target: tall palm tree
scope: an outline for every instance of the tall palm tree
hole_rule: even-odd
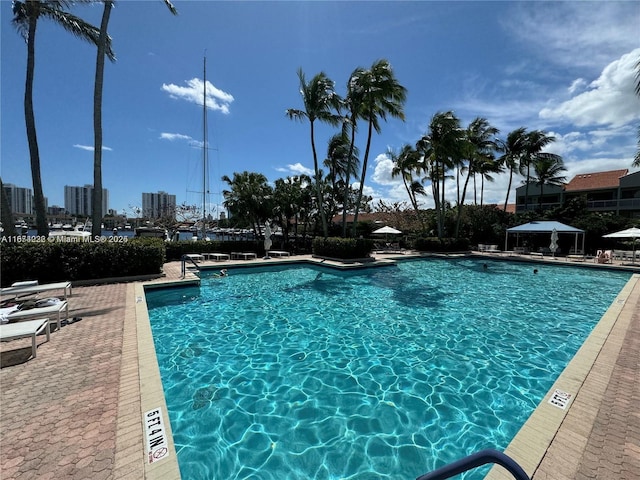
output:
[[[92,202],[92,235],[97,236],[101,235],[101,228],[102,218],[104,214],[102,210],[102,145],[103,138],[102,123],[102,99],[103,89],[105,54],[111,61],[115,61],[115,56],[110,48],[111,39],[107,32],[110,14],[114,4],[114,0],[103,0],[104,5],[97,48],[96,67],[94,85],[94,104],[93,109],[94,131],[94,180]],[[169,0],[163,0],[165,4],[174,15],[177,15],[177,11]]]
[[[393,149],[389,148],[387,154],[394,165],[391,173],[393,178],[400,176],[402,180],[412,206],[415,212],[417,218],[423,230],[425,230],[425,224],[419,209],[418,200],[418,195],[426,196],[426,191],[421,181],[413,177],[414,172],[419,175],[421,171],[420,154],[410,145],[404,145],[397,154]]]
[[[545,184],[548,185],[562,186],[566,181],[566,176],[562,173],[566,171],[562,158],[556,155],[549,155],[538,158],[534,166],[535,174],[535,183],[540,186],[539,209],[542,209],[542,204],[543,188]]]
[[[495,166],[494,157],[494,153],[497,148],[497,142],[495,136],[499,133],[498,129],[492,126],[486,118],[476,117],[469,125],[464,133],[464,139],[461,139],[460,146],[463,150],[463,154],[468,160],[468,164],[467,173],[461,196],[458,203],[455,236],[458,237],[464,204],[469,181],[473,177],[475,182],[475,178],[476,174],[480,174],[482,179],[482,186],[486,175],[490,172],[489,165]],[[481,191],[481,205],[482,203],[482,189]]]
[[[404,120],[404,104],[406,100],[406,88],[401,85],[396,78],[390,64],[387,60],[382,59],[375,62],[370,69],[358,76],[356,80],[357,85],[356,89],[360,91],[362,100],[358,116],[368,123],[367,141],[362,162],[362,171],[360,177],[360,185],[355,207],[353,227],[353,235],[355,237],[359,210],[362,199],[373,130],[380,134],[381,130],[379,119],[386,120],[387,115]]]
[[[341,117],[335,112],[339,110],[341,105],[341,99],[334,90],[334,82],[329,79],[324,72],[317,73],[307,84],[304,73],[300,67],[298,74],[300,85],[300,92],[305,110],[293,109],[286,110],[286,115],[291,119],[302,121],[306,118],[310,124],[310,136],[314,165],[316,193],[316,198],[321,217],[324,237],[328,237],[328,226],[321,193],[321,184],[320,171],[315,143],[315,124],[316,120],[327,123],[334,126],[339,124]]]
[[[542,151],[546,146],[555,141],[555,137],[547,135],[546,131],[534,130],[526,134],[525,139],[524,154],[521,156],[519,165],[520,173],[526,177],[525,202],[525,211],[528,210],[529,186],[531,179],[531,167],[535,165],[540,159],[547,158],[562,159],[558,155],[547,153]]]
[[[331,183],[330,202],[332,207],[329,216],[330,218],[339,211],[340,201],[343,201],[344,192],[347,188],[347,177],[352,176],[357,179],[359,166],[358,149],[352,150],[347,132],[343,129],[340,133],[334,135],[328,142],[327,156],[323,163],[328,169],[327,180]],[[346,211],[349,205],[342,202],[342,210]],[[353,158],[348,158],[351,151]],[[349,172],[346,171],[350,168]]]
[[[416,147],[422,157],[423,169],[429,172],[437,217],[438,238],[442,238],[444,233],[444,218],[446,205],[445,200],[445,182],[448,177],[447,173],[466,152],[465,132],[460,126],[460,121],[452,111],[436,113],[432,118],[427,133],[418,140]]]
[[[526,128],[521,127],[509,133],[505,141],[500,142],[500,150],[503,154],[498,158],[498,162],[503,166],[509,170],[509,179],[503,211],[506,212],[510,191],[512,184],[514,170],[518,169],[521,157],[525,154],[526,138]]]
[[[33,92],[35,57],[35,43],[38,20],[42,17],[53,21],[69,32],[82,39],[97,45],[99,41],[100,33],[99,29],[67,11],[72,2],[63,0],[33,0],[19,1],[15,0],[12,5],[13,15],[12,23],[27,42],[27,63],[24,100],[25,121],[30,157],[30,161],[34,194],[34,205],[36,217],[36,226],[38,235],[48,236],[48,226],[46,216],[46,207],[43,193],[39,152],[33,105]],[[108,43],[108,51],[111,52],[110,43]]]

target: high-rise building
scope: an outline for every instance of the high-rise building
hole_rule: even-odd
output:
[[[64,186],[64,202],[65,208],[70,215],[91,216],[93,211],[92,206],[92,199],[93,185],[85,185],[84,187],[76,186]],[[102,207],[103,217],[108,211],[108,189],[102,189]]]
[[[157,193],[142,193],[142,215],[146,218],[154,218],[169,217],[175,220],[176,200],[176,196],[167,193],[167,192],[160,191]]]
[[[32,189],[28,188],[18,187],[12,184],[7,184],[3,184],[9,203],[12,214],[23,214],[29,215],[33,214],[33,198]]]

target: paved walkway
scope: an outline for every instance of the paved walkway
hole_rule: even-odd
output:
[[[0,478],[7,479],[143,479],[143,447],[135,440],[142,438],[141,412],[139,402],[123,403],[122,399],[139,390],[137,372],[135,342],[135,298],[128,298],[132,290],[128,284],[110,284],[90,287],[75,287],[70,302],[70,316],[82,319],[65,325],[46,342],[44,336],[38,337],[38,357],[30,360],[30,340],[24,339],[0,344]],[[582,423],[584,438],[579,454],[566,463],[566,448],[562,442],[552,443],[534,476],[534,480],[569,478],[582,479],[638,479],[640,470],[640,282],[638,282],[623,309],[629,318],[618,345],[602,349],[594,369],[601,365],[611,373],[600,387],[605,393],[603,399],[592,406],[593,419]],[[178,279],[180,264],[176,262],[165,266],[166,279]],[[585,403],[589,405],[589,392],[580,392]],[[562,438],[562,426],[555,438]],[[573,464],[571,469],[563,468],[565,463]]]

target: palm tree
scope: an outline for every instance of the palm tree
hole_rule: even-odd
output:
[[[357,178],[359,166],[358,149],[351,149],[350,142],[346,131],[344,129],[339,133],[334,135],[328,142],[327,157],[323,163],[328,169],[328,173],[327,180],[331,183],[330,202],[330,218],[339,211],[339,199],[348,188],[347,178],[351,176]],[[347,211],[348,204],[342,203],[342,211]],[[348,158],[351,151],[352,158]],[[350,171],[346,171],[349,167]]]
[[[322,72],[318,73],[307,84],[304,73],[300,67],[298,74],[300,85],[300,93],[303,100],[304,110],[294,109],[287,109],[286,114],[290,119],[301,120],[307,119],[310,124],[310,136],[314,165],[316,193],[316,199],[321,217],[324,237],[328,237],[328,226],[321,193],[321,184],[320,171],[315,144],[315,121],[318,120],[335,126],[340,123],[341,117],[335,113],[341,107],[341,100],[334,90],[334,83]]]
[[[455,236],[458,237],[462,214],[463,207],[470,178],[473,177],[475,182],[475,176],[478,172],[482,177],[482,185],[490,170],[488,165],[494,165],[493,158],[493,153],[497,148],[497,143],[495,137],[500,130],[490,125],[487,119],[481,117],[477,117],[470,123],[465,132],[464,139],[461,140],[460,146],[463,150],[464,155],[468,160],[468,167],[465,182],[462,190],[462,194],[458,204]],[[481,192],[481,205],[482,203],[482,190]]]
[[[82,39],[98,45],[100,34],[99,29],[64,9],[72,3],[64,0],[33,0],[19,1],[15,0],[12,6],[14,16],[12,22],[27,44],[27,63],[24,100],[25,120],[30,159],[34,196],[34,205],[36,217],[36,226],[38,235],[48,236],[48,226],[46,216],[46,209],[41,178],[40,159],[35,122],[35,116],[33,106],[33,92],[35,57],[35,41],[38,20],[43,17],[53,21],[69,32]],[[108,42],[108,52],[112,52]]]
[[[525,154],[526,136],[526,130],[523,126],[507,134],[507,140],[500,143],[500,151],[504,152],[498,159],[499,164],[505,166],[509,171],[509,181],[503,211],[506,212],[510,191],[512,185],[513,173],[518,167],[520,165],[521,157]]]
[[[232,179],[225,175],[221,178],[230,186],[230,190],[223,190],[223,195],[225,199],[223,203],[226,208],[230,211],[232,216],[237,218],[246,220],[252,227],[257,237],[261,237],[262,233],[260,225],[271,217],[272,210],[273,190],[269,185],[266,177],[262,174],[245,171],[241,173],[234,173]]]
[[[519,165],[520,173],[526,177],[525,202],[525,211],[528,211],[529,185],[531,178],[530,172],[531,166],[535,166],[538,161],[543,158],[549,158],[562,159],[558,155],[542,152],[543,148],[555,141],[555,137],[547,135],[545,131],[535,130],[525,134],[525,139],[524,154],[521,156]]]
[[[442,238],[444,233],[444,218],[446,205],[445,200],[445,184],[447,177],[447,173],[465,153],[467,144],[464,130],[460,128],[460,121],[452,112],[436,112],[431,121],[427,133],[417,142],[416,147],[422,157],[423,170],[429,172],[437,217],[438,238]]]
[[[542,157],[537,160],[534,166],[536,176],[535,179],[535,183],[540,186],[539,209],[542,210],[542,204],[543,188],[545,184],[549,185],[562,186],[566,181],[566,176],[561,174],[566,171],[562,158],[556,155],[548,155]]]
[[[420,213],[417,197],[419,195],[426,196],[426,191],[421,181],[414,178],[413,173],[419,174],[421,172],[420,155],[411,145],[403,145],[398,154],[389,147],[387,155],[394,164],[392,171],[392,178],[400,176],[402,180],[417,218],[423,230],[425,230],[425,226],[424,221]]]
[[[93,112],[94,126],[94,180],[92,202],[92,235],[97,236],[101,235],[101,225],[104,212],[102,210],[102,131],[102,102],[104,71],[104,59],[106,54],[111,61],[115,61],[115,57],[110,48],[111,39],[107,33],[110,14],[114,4],[114,0],[103,0],[104,6],[97,49],[96,67],[94,85],[94,108]],[[163,0],[173,15],[177,15],[177,11],[169,0]]]
[[[368,129],[367,140],[362,165],[362,171],[360,177],[360,185],[355,207],[353,226],[353,235],[355,237],[359,210],[362,199],[372,135],[374,128],[377,133],[381,132],[379,119],[386,120],[387,115],[404,120],[404,103],[406,99],[406,88],[401,85],[396,78],[389,62],[383,59],[375,62],[369,70],[356,77],[354,89],[360,92],[362,102],[358,111],[357,117],[361,118],[368,123]]]

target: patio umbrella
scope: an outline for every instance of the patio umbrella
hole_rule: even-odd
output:
[[[633,250],[632,263],[635,263],[636,239],[640,237],[640,228],[631,228],[620,231],[608,234],[603,236],[605,238],[633,238]]]
[[[265,225],[264,234],[265,238],[264,241],[265,255],[264,259],[270,259],[269,255],[269,251],[272,245],[271,235],[272,235],[271,229],[269,224],[268,223]]]
[[[551,236],[551,241],[549,249],[553,254],[555,258],[555,253],[558,248],[558,243],[557,245],[558,237],[558,233],[555,227],[552,231]]]
[[[392,227],[386,226],[384,226],[372,232],[372,234],[384,234],[385,236],[385,241],[387,240],[387,236],[390,234],[396,235],[397,234],[401,234],[402,232]]]
[[[372,232],[374,234],[401,234],[402,232],[394,228],[388,226],[384,226]]]

